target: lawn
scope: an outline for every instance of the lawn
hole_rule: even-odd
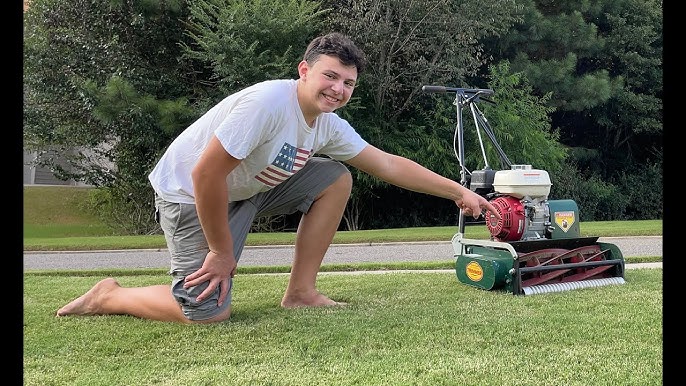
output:
[[[182,325],[141,320],[130,316],[54,317],[57,308],[89,289],[101,276],[64,271],[57,274],[26,273],[24,277],[24,385],[435,385],[662,385],[663,350],[662,321],[662,269],[627,270],[625,284],[525,296],[478,289],[459,283],[453,273],[387,271],[383,273],[349,274],[320,273],[319,288],[334,299],[349,302],[348,307],[284,310],[278,305],[287,281],[287,274],[240,274],[235,278],[232,320],[214,325]],[[117,276],[123,286],[136,286],[169,283],[166,274],[133,274]]]
[[[336,300],[349,302],[347,307],[287,310],[278,306],[288,278],[287,267],[242,267],[234,281],[232,320],[214,325],[184,325],[147,321],[128,316],[54,317],[55,311],[110,274],[127,287],[170,283],[163,270],[68,271],[28,271],[23,273],[23,385],[299,385],[542,385],[663,385],[663,269],[627,269],[625,284],[526,296],[477,289],[458,282],[454,271],[404,272],[405,268],[427,269],[447,267],[410,264],[391,266],[323,266],[318,282],[319,289]],[[90,249],[164,247],[162,236],[114,236],[93,217],[81,209],[85,191],[61,187],[56,198],[45,190],[25,188],[24,249]],[[401,241],[450,240],[456,227],[438,227],[347,232],[337,232],[335,243]],[[662,235],[661,219],[632,222],[594,222],[581,224],[582,235],[605,236]],[[250,234],[248,245],[293,243],[293,233]],[[483,225],[468,229],[467,234],[474,238],[487,237]],[[380,269],[363,273],[346,271]]]

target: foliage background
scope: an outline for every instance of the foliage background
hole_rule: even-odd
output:
[[[40,151],[39,163],[53,167],[57,175],[97,186],[91,207],[112,227],[125,234],[159,233],[152,217],[152,192],[146,176],[164,149],[185,127],[227,94],[260,80],[296,76],[295,67],[307,42],[320,33],[335,29],[350,35],[364,50],[372,62],[350,104],[339,111],[372,143],[385,150],[407,156],[452,179],[460,178],[453,147],[456,112],[450,97],[420,93],[422,84],[493,88],[495,105],[479,104],[510,159],[549,171],[553,185],[550,197],[576,200],[583,221],[662,218],[662,2],[629,0],[552,2],[531,0],[483,1],[429,0],[421,3],[408,0],[357,1],[251,0],[150,1],[146,0],[34,0],[24,16],[24,149]],[[364,174],[355,173],[356,184],[340,229],[370,229],[455,224],[457,213],[452,202],[395,188]],[[483,167],[474,132],[466,131],[466,165],[471,171]],[[277,230],[295,226],[297,218],[282,217],[255,225]],[[74,169],[66,170],[57,164],[58,156],[68,156]],[[466,113],[466,128],[474,124]]]

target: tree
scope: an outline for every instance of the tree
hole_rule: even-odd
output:
[[[38,160],[43,164],[54,167],[59,176],[101,187],[108,192],[113,210],[107,214],[107,223],[127,233],[148,233],[156,228],[152,214],[152,192],[146,181],[147,173],[168,138],[190,122],[195,113],[186,100],[189,90],[183,79],[185,65],[179,61],[180,49],[177,43],[184,36],[179,20],[184,17],[184,3],[180,0],[160,2],[124,0],[105,2],[86,0],[69,1],[53,0],[35,0],[25,14],[24,89],[24,145],[26,150],[36,150],[48,155]],[[74,170],[68,171],[59,167],[55,155],[66,156]]]
[[[306,1],[255,0],[249,1],[214,0],[189,2],[182,1],[115,0],[108,2],[85,0],[35,0],[25,15],[24,145],[26,150],[39,150],[45,156],[38,161],[45,165],[52,166],[63,179],[72,178],[101,188],[94,200],[99,212],[112,227],[128,234],[158,232],[158,227],[153,218],[153,192],[147,180],[148,174],[167,145],[198,116],[227,93],[244,86],[241,80],[256,81],[282,76],[288,70],[294,70],[292,44],[300,48],[316,27],[317,3]],[[62,169],[53,155],[68,156],[73,171]],[[274,30],[290,31],[288,36],[272,34]],[[70,155],[71,148],[82,150]]]
[[[584,181],[585,189],[574,191],[577,202],[596,203],[599,191],[615,193],[606,203],[627,203],[624,207],[602,213],[589,208],[586,220],[593,220],[594,213],[598,213],[597,219],[638,215],[645,216],[645,208],[652,208],[649,215],[662,218],[662,180],[660,170],[662,166],[663,113],[662,100],[662,0],[643,1],[631,0],[553,2],[532,0],[524,3],[524,18],[506,35],[485,41],[486,50],[496,59],[511,61],[513,70],[525,73],[537,95],[551,94],[548,104],[557,108],[551,117],[552,126],[559,129],[560,141],[569,148],[569,161],[578,170],[573,174]],[[644,187],[636,187],[626,181],[641,182]],[[570,172],[559,177],[567,181]],[[594,207],[612,207],[612,205],[594,205]],[[650,198],[644,191],[653,191]],[[625,193],[633,198],[626,201]]]
[[[331,7],[330,24],[353,38],[364,50],[370,63],[355,92],[356,101],[340,113],[350,119],[361,134],[377,147],[415,160],[450,178],[460,180],[453,144],[456,111],[449,98],[430,96],[422,93],[422,85],[440,85],[456,87],[470,87],[469,81],[481,78],[481,84],[485,85],[484,75],[478,72],[488,62],[481,43],[482,38],[502,36],[518,20],[520,9],[515,1],[466,1],[436,0],[419,2],[407,0],[330,1],[325,3]],[[520,76],[495,72],[493,81],[502,89],[495,92],[504,103],[493,109],[495,122],[503,125],[502,138],[507,143],[515,142],[518,158],[554,166],[564,154],[554,146],[554,132],[546,138],[547,111],[524,94],[531,89],[517,90],[512,87],[522,81]],[[397,189],[364,174],[353,171],[356,182],[345,215],[347,226],[356,229],[363,226],[358,222],[395,224],[422,216],[444,222],[452,216],[452,211],[446,211],[446,207],[432,204],[436,199],[417,194],[408,198]],[[474,136],[466,152],[472,165],[478,165],[479,148]],[[535,156],[541,148],[552,149],[552,157],[547,160]],[[408,199],[413,201],[413,214],[400,213],[400,208],[406,205]],[[442,210],[443,214],[434,214],[422,210],[427,207],[434,213]],[[395,212],[403,220],[395,221],[392,217]],[[372,214],[365,218],[362,213]]]
[[[644,164],[661,159],[662,121],[662,0],[643,1],[631,0],[553,2],[536,0],[523,2],[525,16],[507,35],[486,41],[487,51],[499,60],[506,59],[511,61],[513,70],[525,73],[538,95],[551,94],[548,104],[557,108],[551,117],[553,126],[560,128],[560,138],[563,143],[573,148],[570,154],[579,167],[591,170],[603,178],[610,179],[633,167],[634,163]]]
[[[297,64],[302,58],[303,50],[317,33],[325,13],[320,7],[319,2],[304,0],[251,0],[247,1],[225,0],[201,0],[191,2],[189,6],[190,15],[186,28],[190,41],[182,43],[184,57],[199,63],[203,71],[199,81],[206,110],[227,95],[253,84],[265,80],[292,77],[297,78]]]
[[[529,81],[522,72],[513,73],[507,60],[490,66],[488,86],[495,91],[493,99],[496,105],[485,104],[483,110],[493,128],[498,142],[513,164],[530,164],[533,168],[546,170],[551,173],[559,171],[567,156],[567,149],[559,143],[559,132],[551,127],[550,115],[555,109],[547,105],[550,94],[540,97],[536,96]],[[491,145],[486,148],[491,159],[496,159],[496,153]]]

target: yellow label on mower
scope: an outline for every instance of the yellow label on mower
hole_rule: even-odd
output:
[[[555,213],[555,223],[559,226],[562,231],[567,232],[571,228],[575,221],[575,215],[574,211],[562,211]]]
[[[466,266],[466,270],[465,268],[466,274],[469,279],[475,282],[482,280],[484,273],[482,267],[475,261],[470,261]]]

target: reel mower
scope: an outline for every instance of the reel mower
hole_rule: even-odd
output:
[[[624,276],[624,259],[618,247],[610,243],[598,242],[598,237],[580,237],[579,210],[575,201],[567,199],[549,200],[548,195],[552,185],[548,173],[526,164],[512,164],[499,145],[489,124],[476,104],[481,100],[492,103],[487,97],[493,94],[493,90],[485,89],[454,88],[439,86],[423,86],[422,91],[430,93],[454,93],[457,112],[455,150],[461,169],[461,184],[487,199],[497,209],[501,219],[489,214],[485,220],[490,236],[489,240],[469,239],[464,237],[465,217],[461,209],[458,218],[458,231],[452,238],[457,279],[462,283],[485,290],[501,290],[517,295],[529,295],[625,283]],[[464,143],[462,111],[468,106],[474,119],[485,165],[484,169],[468,172],[464,165]],[[502,170],[492,170],[486,158],[481,132],[487,135],[500,157]]]

